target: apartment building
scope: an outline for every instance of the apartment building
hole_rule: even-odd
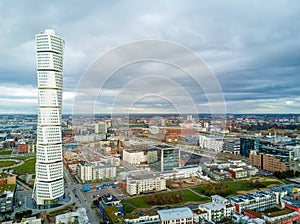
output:
[[[270,147],[268,150],[266,150],[259,152],[252,150],[249,155],[249,161],[251,165],[264,170],[273,172],[277,171],[284,172],[293,169],[294,163],[292,154],[292,150],[283,149],[279,149],[275,148],[271,151]]]
[[[204,212],[207,212],[207,220],[209,221],[218,222],[231,217],[235,212],[235,207],[232,205],[231,205],[229,200],[221,196],[217,195],[214,195],[210,198],[212,198],[212,202],[201,204],[198,207],[198,209]]]
[[[132,171],[126,179],[126,190],[129,195],[135,195],[143,193],[150,192],[161,191],[166,190],[166,181],[163,177],[158,174],[154,174],[153,172],[149,171],[143,171],[145,172],[137,171]]]
[[[141,150],[137,150],[125,149],[127,150],[123,150],[123,161],[131,165],[139,165],[147,162],[146,153],[146,152]]]
[[[199,135],[199,144],[200,148],[202,148],[211,149],[217,151],[221,151],[223,148],[223,137],[221,136],[212,136],[205,134],[203,135]]]
[[[276,196],[273,192],[269,190],[264,190],[266,191],[261,191],[252,193],[239,195],[230,197],[229,200],[231,204],[235,206],[236,210],[236,212],[240,214],[245,210],[262,211],[276,206]]]
[[[83,182],[88,181],[99,180],[107,178],[115,178],[116,176],[116,167],[111,165],[112,164],[96,164],[89,162],[82,162],[77,165],[77,172],[79,177]]]

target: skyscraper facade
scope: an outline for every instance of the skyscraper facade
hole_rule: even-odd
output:
[[[180,150],[170,145],[164,144],[160,144],[162,145],[155,145],[150,149],[147,150],[147,158],[149,166],[157,170],[158,171],[168,171],[173,170],[173,168],[181,167],[180,166]]]
[[[248,158],[251,150],[253,150],[258,151],[260,147],[260,144],[258,139],[242,138],[240,140],[240,155]]]
[[[61,129],[62,103],[63,71],[63,63],[64,41],[61,37],[56,36],[55,31],[47,29],[36,36],[37,77],[38,81],[38,115],[37,136],[36,159],[36,176],[33,196],[38,208],[49,208],[53,205],[57,204],[59,197],[63,196],[64,192],[63,170],[62,153],[62,133]]]

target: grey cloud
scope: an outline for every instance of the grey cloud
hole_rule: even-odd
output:
[[[222,2],[216,1],[203,2],[195,1],[129,1],[131,0],[109,2],[105,1],[55,1],[47,2],[37,0],[28,2],[22,1],[0,1],[0,23],[2,34],[0,38],[0,85],[27,85],[36,86],[35,58],[34,39],[35,34],[48,27],[56,29],[58,34],[64,38],[66,42],[64,69],[64,85],[65,91],[74,91],[81,76],[95,58],[105,53],[112,48],[133,41],[143,39],[160,39],[177,42],[189,48],[205,60],[215,73],[223,90],[227,103],[228,112],[240,112],[246,108],[250,111],[268,111],[299,112],[295,106],[285,104],[285,102],[300,95],[298,84],[300,80],[299,72],[300,54],[300,3],[296,0],[279,1],[273,0],[261,1],[257,0],[247,2],[243,1],[227,0]],[[108,94],[102,99],[108,108],[115,93],[135,75],[124,69],[102,90]],[[174,77],[178,76],[177,80],[184,86],[189,87],[189,95],[197,94],[201,91],[180,73],[174,73]],[[146,66],[139,71],[162,73],[167,70]],[[65,105],[65,111],[71,111],[72,103],[68,101]],[[35,105],[23,104],[23,111],[29,110]],[[172,52],[181,61],[185,60],[185,55],[177,55]],[[167,93],[176,95],[176,91],[169,89]],[[19,111],[22,105],[17,105],[14,110]],[[97,88],[96,84],[90,84],[89,88]],[[157,87],[164,86],[157,83]],[[1,104],[2,111],[5,106]]]

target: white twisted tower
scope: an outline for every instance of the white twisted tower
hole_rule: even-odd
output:
[[[38,77],[38,118],[37,133],[36,162],[36,176],[33,196],[38,207],[41,208],[48,208],[57,203],[59,197],[63,196],[64,192],[63,170],[62,153],[62,133],[61,128],[62,106],[63,69],[64,40],[56,35],[54,30],[45,29],[42,33],[36,35],[37,79]]]

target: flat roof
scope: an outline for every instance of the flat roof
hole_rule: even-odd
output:
[[[294,213],[296,212],[296,214],[299,214],[295,211],[294,210],[287,208],[286,208],[282,209],[282,210],[269,213],[265,213],[264,215],[269,217],[273,217],[285,215],[289,214]]]
[[[131,179],[136,180],[147,179],[159,177],[156,174],[151,171],[145,171],[137,170],[139,171],[135,171],[130,173],[129,174],[128,178],[133,178]]]
[[[225,205],[219,203],[213,202],[208,202],[210,203],[200,204],[199,206],[200,210],[201,208],[205,208],[209,210],[216,211],[220,210],[226,207],[225,206]]]
[[[158,210],[157,212],[160,216],[162,222],[165,221],[179,219],[188,218],[192,218],[193,216],[193,214],[190,208],[186,207],[182,207],[180,208],[175,208],[162,210]]]
[[[237,203],[246,201],[251,200],[253,200],[259,198],[267,197],[271,197],[273,194],[270,190],[266,190],[264,191],[260,191],[247,194],[243,194],[235,196],[230,197],[229,200],[231,200]]]

